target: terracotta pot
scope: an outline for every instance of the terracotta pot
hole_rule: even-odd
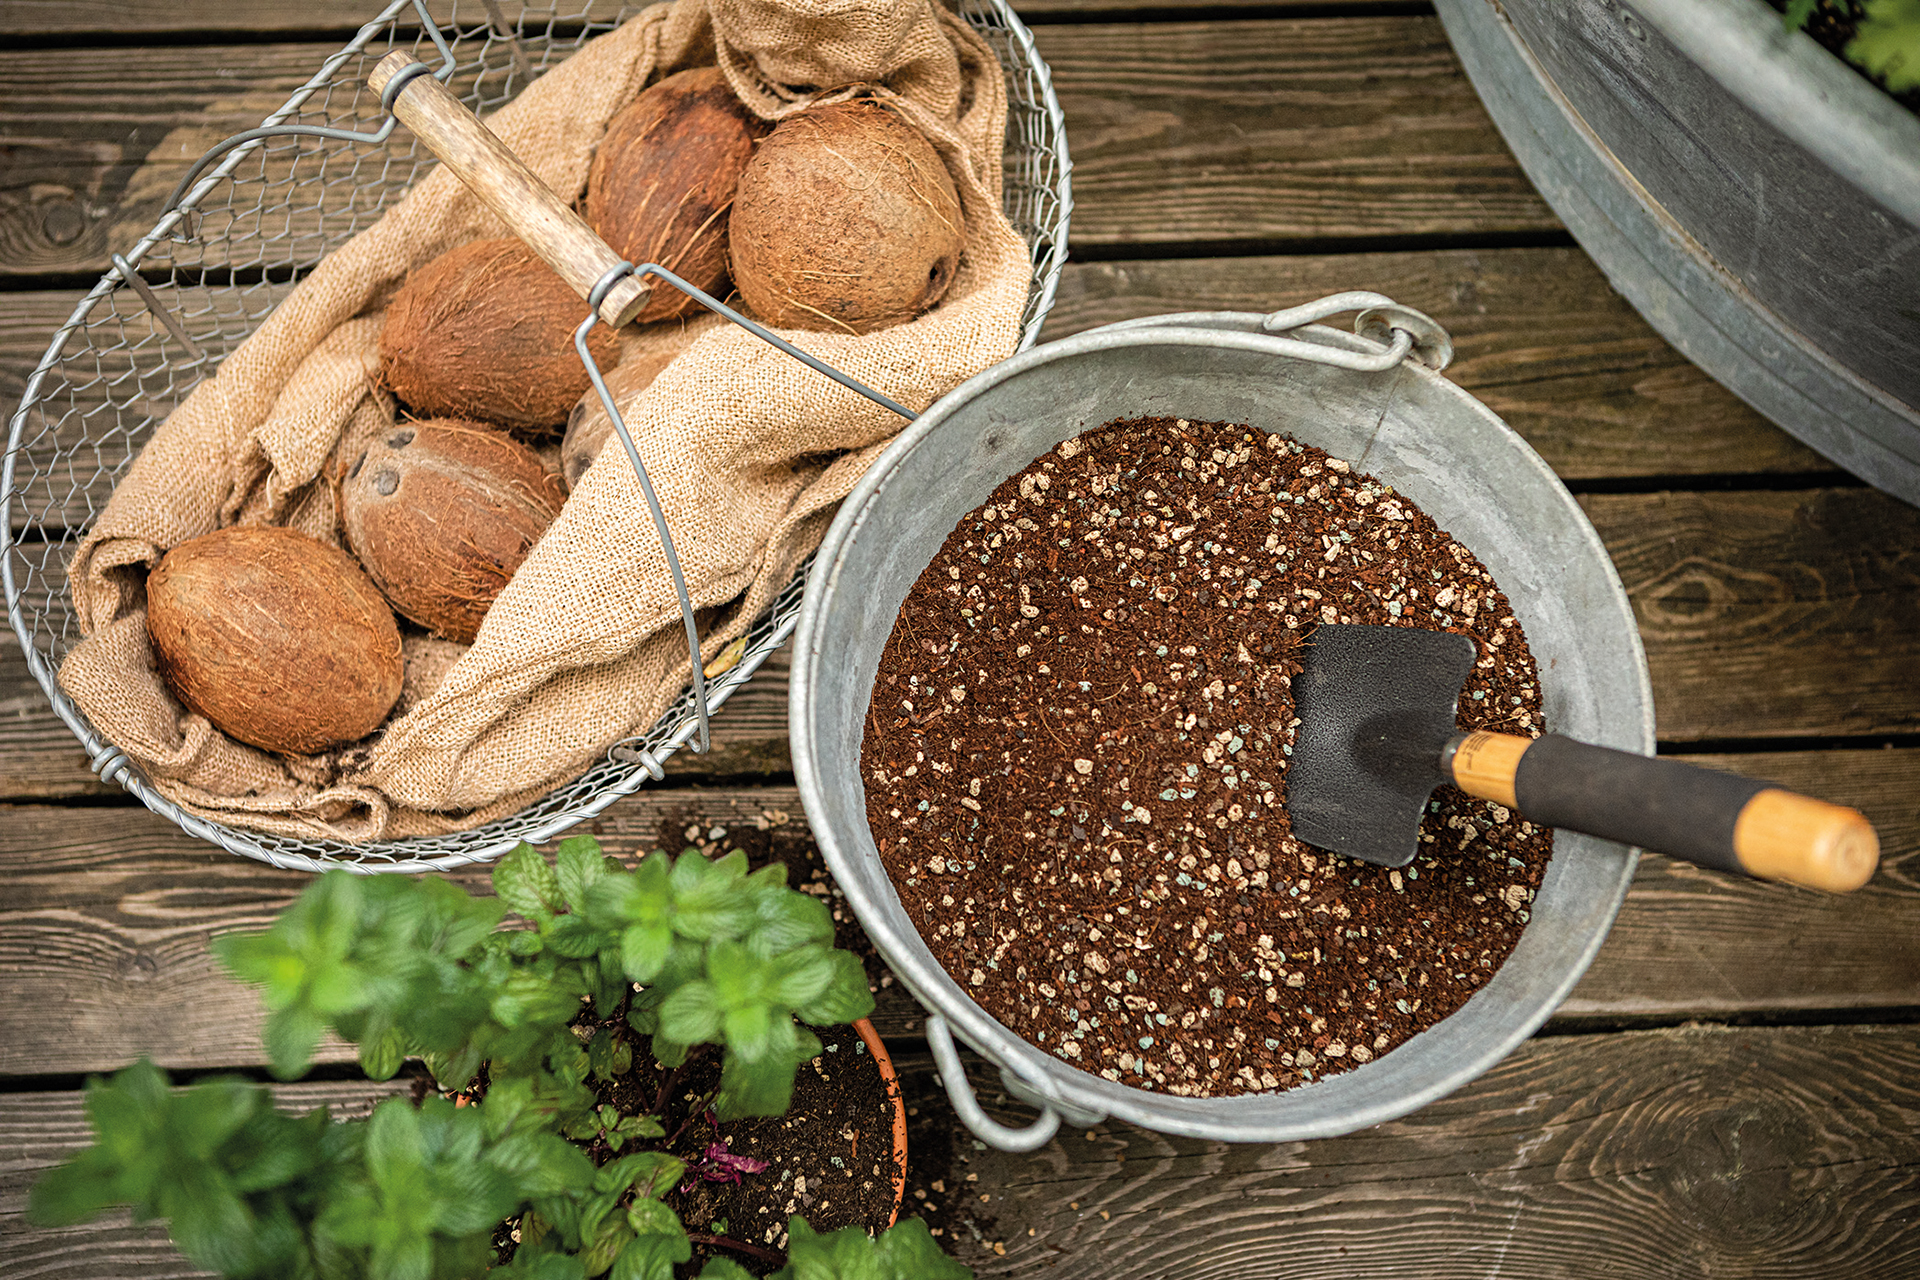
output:
[[[897,1221],[905,1190],[907,1163],[907,1118],[903,1090],[896,1070],[882,1040],[868,1019],[862,1018],[851,1024],[877,1065],[886,1084],[887,1095],[893,1104],[892,1147],[895,1162],[893,1211],[888,1226]]]

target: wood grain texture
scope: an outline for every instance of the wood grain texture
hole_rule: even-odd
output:
[[[1326,1277],[1417,1276],[1424,1280],[1603,1276],[1632,1280],[1826,1280],[1906,1280],[1919,1265],[1920,1035],[1913,1027],[1776,1029],[1695,1028],[1604,1036],[1535,1038],[1460,1092],[1405,1117],[1347,1137],[1245,1147],[1164,1137],[1117,1123],[1067,1131],[1036,1153],[1017,1157],[953,1142],[956,1153],[910,1151],[914,1183],[939,1183],[960,1224],[943,1232],[945,1246],[981,1276],[1105,1280],[1322,1280]],[[195,1275],[155,1227],[131,1228],[123,1217],[57,1232],[25,1225],[20,1211],[33,1179],[88,1140],[77,1093],[0,1095],[0,1131],[12,1156],[0,1174],[0,1266],[42,1280]],[[909,1103],[934,1126],[955,1126],[927,1054],[897,1055]],[[329,1101],[345,1114],[366,1109],[375,1090],[363,1085],[282,1086],[281,1097],[294,1109]],[[987,1091],[988,1110],[1013,1123],[1032,1114]],[[972,1076],[984,1086],[989,1076],[974,1059]]]
[[[1588,496],[1582,500],[1620,572],[1636,610],[1652,676],[1659,734],[1663,741],[1904,733],[1920,727],[1920,511],[1873,490],[1818,489],[1799,492],[1710,492]],[[688,774],[767,773],[785,769],[782,671],[777,661],[717,719],[728,753],[713,759],[679,756],[672,767]],[[26,762],[44,743],[59,743],[58,724],[44,719],[21,727],[0,758],[0,778],[29,776],[46,766]],[[32,722],[34,686],[0,684],[0,697]],[[11,681],[21,668],[0,662],[0,678]]]
[[[1183,241],[1219,242],[1550,231],[1560,227],[1494,130],[1435,19],[1408,17],[1043,27],[1034,33],[1067,119],[1075,202],[1071,236],[1074,245],[1145,246]]]
[[[1652,853],[1642,858],[1630,896],[1591,967],[1555,1015],[1557,1025],[1586,1025],[1646,1018],[1737,1018],[1764,1006],[1775,1014],[1839,1008],[1920,1008],[1920,749],[1681,755],[1676,759],[1764,780],[1862,810],[1881,836],[1882,866],[1865,889],[1838,897],[1715,873]],[[1825,1003],[1838,994],[1844,1006]]]
[[[162,1223],[135,1224],[124,1208],[72,1228],[41,1228],[26,1221],[26,1209],[32,1183],[44,1172],[91,1144],[92,1134],[79,1091],[0,1094],[0,1149],[7,1153],[0,1167],[0,1273],[39,1280],[100,1280],[105,1277],[145,1280],[205,1275],[175,1251]],[[292,1083],[273,1087],[278,1107],[299,1114],[324,1105],[337,1120],[363,1119],[381,1099],[402,1091],[406,1086],[360,1082]]]
[[[376,0],[320,0],[293,6],[277,0],[88,0],[3,0],[0,4],[0,35],[77,38],[100,33],[170,35],[181,33],[309,33],[327,31],[347,33],[375,17],[384,6]],[[1011,7],[1026,20],[1144,10],[1158,13],[1184,8],[1328,11],[1326,0],[1131,0],[1022,0]],[[538,29],[553,9],[569,24],[587,16],[597,21],[616,19],[645,5],[612,3],[607,0],[574,0],[551,6],[499,0],[497,7],[510,25],[525,17],[530,29]],[[484,8],[472,0],[456,5],[449,0],[432,0],[428,7],[436,21],[444,23],[458,13],[464,25],[485,14]],[[1337,6],[1341,11],[1356,14],[1402,7],[1376,0],[1349,0]],[[417,25],[410,9],[401,16],[405,26]]]
[[[0,875],[11,887],[0,917],[0,964],[15,998],[0,1008],[0,1077],[110,1069],[144,1052],[173,1068],[260,1064],[259,1010],[254,994],[223,977],[205,949],[213,932],[264,926],[309,880],[303,873],[281,872],[199,842],[144,809],[0,808]],[[1683,864],[1647,858],[1601,955],[1562,1012],[1570,1019],[1596,1021],[1920,1006],[1920,750],[1792,754],[1737,757],[1739,767],[1861,807],[1879,826],[1886,851],[1881,874],[1861,892],[1844,899],[1714,875]],[[656,847],[744,847],[755,862],[777,857],[796,866],[816,856],[796,791],[773,787],[653,790],[619,802],[589,826],[609,850],[627,856]],[[879,990],[875,1024],[889,1037],[918,1035],[920,1014],[839,911],[845,945],[862,949]],[[484,891],[484,869],[452,877],[476,891]],[[342,1046],[331,1046],[325,1061],[350,1057]]]
[[[1080,24],[1041,28],[1035,35],[1065,110],[1075,170],[1075,244],[1144,245],[1185,241],[1274,243],[1335,238],[1542,231],[1559,227],[1502,143],[1432,17],[1360,18],[1150,24]],[[0,277],[98,270],[147,231],[186,165],[217,140],[256,124],[319,67],[334,45],[318,43],[29,50],[0,54],[0,131],[14,157],[0,188]],[[248,263],[264,234],[268,261],[304,264],[317,256],[322,234],[366,215],[372,195],[350,203],[345,176],[356,156],[332,150],[325,189],[305,185],[317,162],[277,147],[270,157],[245,162],[250,184],[227,201],[284,205],[290,176],[318,203],[296,217],[204,219],[210,261]],[[508,56],[502,47],[490,55],[488,86],[503,84]],[[380,191],[409,181],[405,164],[377,176]]]
[[[1580,501],[1604,539],[1631,599],[1653,673],[1658,736],[1668,742],[1747,736],[1904,733],[1920,728],[1920,510],[1867,489],[1586,496]]]
[[[1578,249],[1513,249],[1150,260],[1068,265],[1042,336],[1048,342],[1099,325],[1148,315],[1195,310],[1273,311],[1353,288],[1379,292],[1434,316],[1454,337],[1455,357],[1446,375],[1500,415],[1566,479],[1822,471],[1833,466],[1754,412],[1669,347],[1608,284],[1590,259]]]
[[[1114,1123],[1067,1132],[1031,1156],[967,1152],[967,1206],[981,1218],[982,1243],[956,1231],[953,1250],[985,1280],[1043,1275],[1053,1280],[1323,1280],[1327,1277],[1417,1277],[1421,1280],[1603,1276],[1616,1280],[1904,1280],[1920,1269],[1920,1030],[1909,1027],[1773,1029],[1693,1028],[1602,1036],[1535,1038],[1462,1090],[1406,1117],[1349,1136],[1314,1142],[1245,1147],[1163,1137]],[[1032,1110],[988,1106],[1000,1119],[1023,1124]]]
[[[1617,296],[1583,252],[1569,249],[1502,250],[1173,260],[1067,265],[1043,338],[1049,341],[1116,320],[1184,310],[1273,310],[1358,286],[1381,292],[1434,315],[1453,333],[1457,355],[1447,375],[1497,412],[1569,481],[1633,477],[1820,472],[1832,465],[1749,409],[1667,345]],[[90,313],[87,330],[69,340],[64,375],[42,385],[46,413],[24,439],[15,524],[84,526],[130,458],[131,438],[101,429],[103,406],[118,404],[125,422],[162,417],[198,377],[130,292],[124,289]],[[17,292],[0,315],[0,404],[16,403],[47,345],[84,294],[65,290]],[[204,290],[182,301],[192,310],[226,309],[192,320],[196,329],[242,331],[289,291],[267,284],[233,297]]]

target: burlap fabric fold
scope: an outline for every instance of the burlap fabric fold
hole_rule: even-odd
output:
[[[169,546],[233,523],[286,524],[338,544],[328,468],[389,422],[392,407],[373,384],[382,308],[409,270],[468,240],[509,232],[453,175],[436,169],[372,227],[337,250],[155,431],[75,557],[69,581],[82,639],[61,667],[60,682],[93,723],[181,807],[232,825],[281,835],[358,841],[465,829],[510,813],[584,771],[613,744],[652,725],[684,685],[690,670],[677,603],[639,485],[616,441],[593,466],[495,604],[471,648],[418,637],[407,642],[407,688],[398,711],[374,738],[332,755],[291,759],[239,744],[175,702],[155,672],[144,629],[144,574]],[[1015,350],[1031,272],[1027,249],[999,208],[1006,88],[990,48],[960,20],[927,0],[682,0],[650,8],[545,74],[488,123],[557,193],[578,199],[604,122],[648,84],[680,69],[717,63],[755,113],[774,120],[814,102],[868,92],[897,108],[933,140],[952,173],[967,218],[967,251],[949,296],[925,317],[869,336],[786,333],[805,349],[914,410]],[[748,628],[818,542],[835,507],[903,421],[716,317],[626,333],[624,348],[685,347],[656,381],[622,405],[665,511],[703,626],[707,661]]]

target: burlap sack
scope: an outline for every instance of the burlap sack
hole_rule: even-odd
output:
[[[71,565],[71,593],[83,636],[62,667],[60,682],[97,727],[182,807],[232,825],[283,835],[361,840],[464,829],[512,812],[585,770],[614,743],[652,725],[689,677],[678,604],[636,479],[619,447],[604,451],[496,603],[471,648],[410,639],[404,700],[381,734],[336,755],[289,760],[237,743],[176,703],[155,673],[144,630],[144,574],[167,547],[234,522],[286,524],[338,543],[325,468],[390,421],[390,407],[373,385],[381,310],[407,272],[462,242],[508,232],[453,175],[436,170],[371,228],[337,250],[165,422],[129,471]],[[649,9],[544,75],[488,123],[559,194],[577,199],[605,121],[653,79],[717,61],[745,103],[772,119],[816,101],[870,92],[898,108],[936,143],[963,199],[969,246],[948,298],[921,319],[871,335],[787,334],[807,350],[915,410],[1015,349],[1031,271],[1027,249],[999,208],[1006,88],[990,48],[962,22],[928,0],[681,0]],[[657,380],[622,406],[670,523],[711,659],[760,614],[822,535],[835,506],[903,421],[715,316],[681,329],[628,332],[627,349],[663,342],[686,348]]]

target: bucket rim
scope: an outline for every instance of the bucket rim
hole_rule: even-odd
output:
[[[1235,1142],[1279,1142],[1336,1136],[1405,1116],[1482,1075],[1537,1031],[1577,984],[1604,942],[1632,881],[1640,850],[1573,835],[1618,853],[1618,867],[1593,915],[1595,924],[1533,1009],[1420,1087],[1366,1099],[1332,1117],[1273,1123],[1252,1122],[1244,1115],[1246,1097],[1298,1096],[1342,1076],[1324,1077],[1282,1093],[1185,1098],[1110,1081],[1050,1054],[1017,1035],[961,991],[958,1002],[937,995],[941,982],[958,987],[944,969],[892,944],[881,929],[868,932],[894,974],[924,1008],[944,1018],[955,1035],[999,1068],[1003,1081],[1016,1096],[1080,1122],[1108,1115],[1163,1133]],[[825,783],[813,743],[815,668],[826,659],[819,633],[850,542],[857,536],[873,503],[905,458],[961,408],[1001,384],[1041,366],[1119,347],[1152,346],[1231,348],[1297,360],[1281,338],[1259,332],[1260,312],[1190,312],[1102,326],[1015,355],[976,375],[941,397],[892,442],[845,498],[818,550],[796,625],[789,695],[789,739],[797,789],[825,861],[864,928],[877,908],[856,877],[842,873],[855,856],[826,821],[817,820]],[[1598,534],[1566,486],[1531,446],[1474,396],[1439,374],[1408,360],[1398,373],[1428,381],[1503,433],[1519,459],[1557,496],[1563,514],[1607,572],[1611,606],[1629,623],[1624,634],[1635,687],[1617,692],[1634,710],[1623,737],[1601,744],[1651,754],[1655,744],[1650,673],[1624,587]],[[1314,324],[1289,335],[1350,352],[1378,352],[1377,342]],[[1556,834],[1555,862],[1561,861],[1568,832]],[[1368,1070],[1364,1065],[1341,1074],[1349,1077]]]

